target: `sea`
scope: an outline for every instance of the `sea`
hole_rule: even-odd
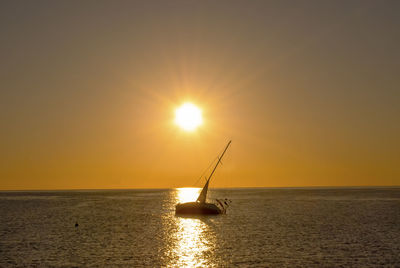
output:
[[[170,189],[124,190],[35,191],[18,191],[0,192],[0,267],[400,267],[400,187],[361,188],[265,188],[209,189],[209,199],[220,198],[232,201],[226,214],[214,216],[180,217],[175,215],[175,203],[196,199],[199,189],[188,188]]]

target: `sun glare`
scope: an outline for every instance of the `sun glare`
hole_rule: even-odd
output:
[[[178,126],[187,131],[193,131],[202,124],[203,121],[202,116],[202,112],[198,107],[191,103],[185,103],[175,110],[175,122]]]
[[[182,203],[189,202],[195,202],[200,192],[201,188],[177,188],[177,196],[178,202]]]

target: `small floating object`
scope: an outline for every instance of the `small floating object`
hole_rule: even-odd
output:
[[[76,229],[78,226],[79,228],[79,225],[77,221],[75,224]]]

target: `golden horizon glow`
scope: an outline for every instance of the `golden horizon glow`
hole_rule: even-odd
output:
[[[212,181],[212,188],[263,187],[400,186],[399,150],[400,146],[400,100],[397,39],[400,18],[395,11],[399,1],[366,1],[347,9],[337,0],[327,5],[305,1],[303,13],[288,1],[253,1],[250,5],[243,1],[230,5],[228,13],[223,2],[202,1],[195,5],[183,4],[171,6],[170,2],[156,0],[157,4],[149,1],[106,1],[97,9],[70,1],[63,5],[39,6],[33,4],[28,16],[24,6],[13,0],[2,6],[2,28],[9,38],[0,43],[4,65],[0,94],[0,123],[2,127],[0,142],[0,190],[156,189],[203,185],[192,183],[221,151],[228,140],[232,139],[233,143]],[[196,124],[181,108],[187,104],[193,107],[199,117]],[[370,23],[360,32],[360,21]],[[63,34],[53,36],[54,29]]]
[[[186,102],[183,104],[175,110],[175,123],[181,128],[186,131],[193,131],[197,129],[203,122],[202,115],[202,111],[195,105],[189,102]]]

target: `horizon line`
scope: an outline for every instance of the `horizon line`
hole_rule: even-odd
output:
[[[147,188],[79,188],[73,189],[75,188],[55,189],[10,189],[6,190],[0,189],[0,192],[29,192],[52,191],[110,191],[118,191],[141,190],[168,190],[184,188],[197,188],[201,189],[203,187],[195,187],[186,186],[182,187],[172,187],[164,188],[166,187],[157,188],[159,187]],[[298,189],[321,188],[400,188],[400,185],[353,185],[349,186],[275,186],[271,187],[267,186],[251,186],[229,187],[210,187],[210,189]]]

